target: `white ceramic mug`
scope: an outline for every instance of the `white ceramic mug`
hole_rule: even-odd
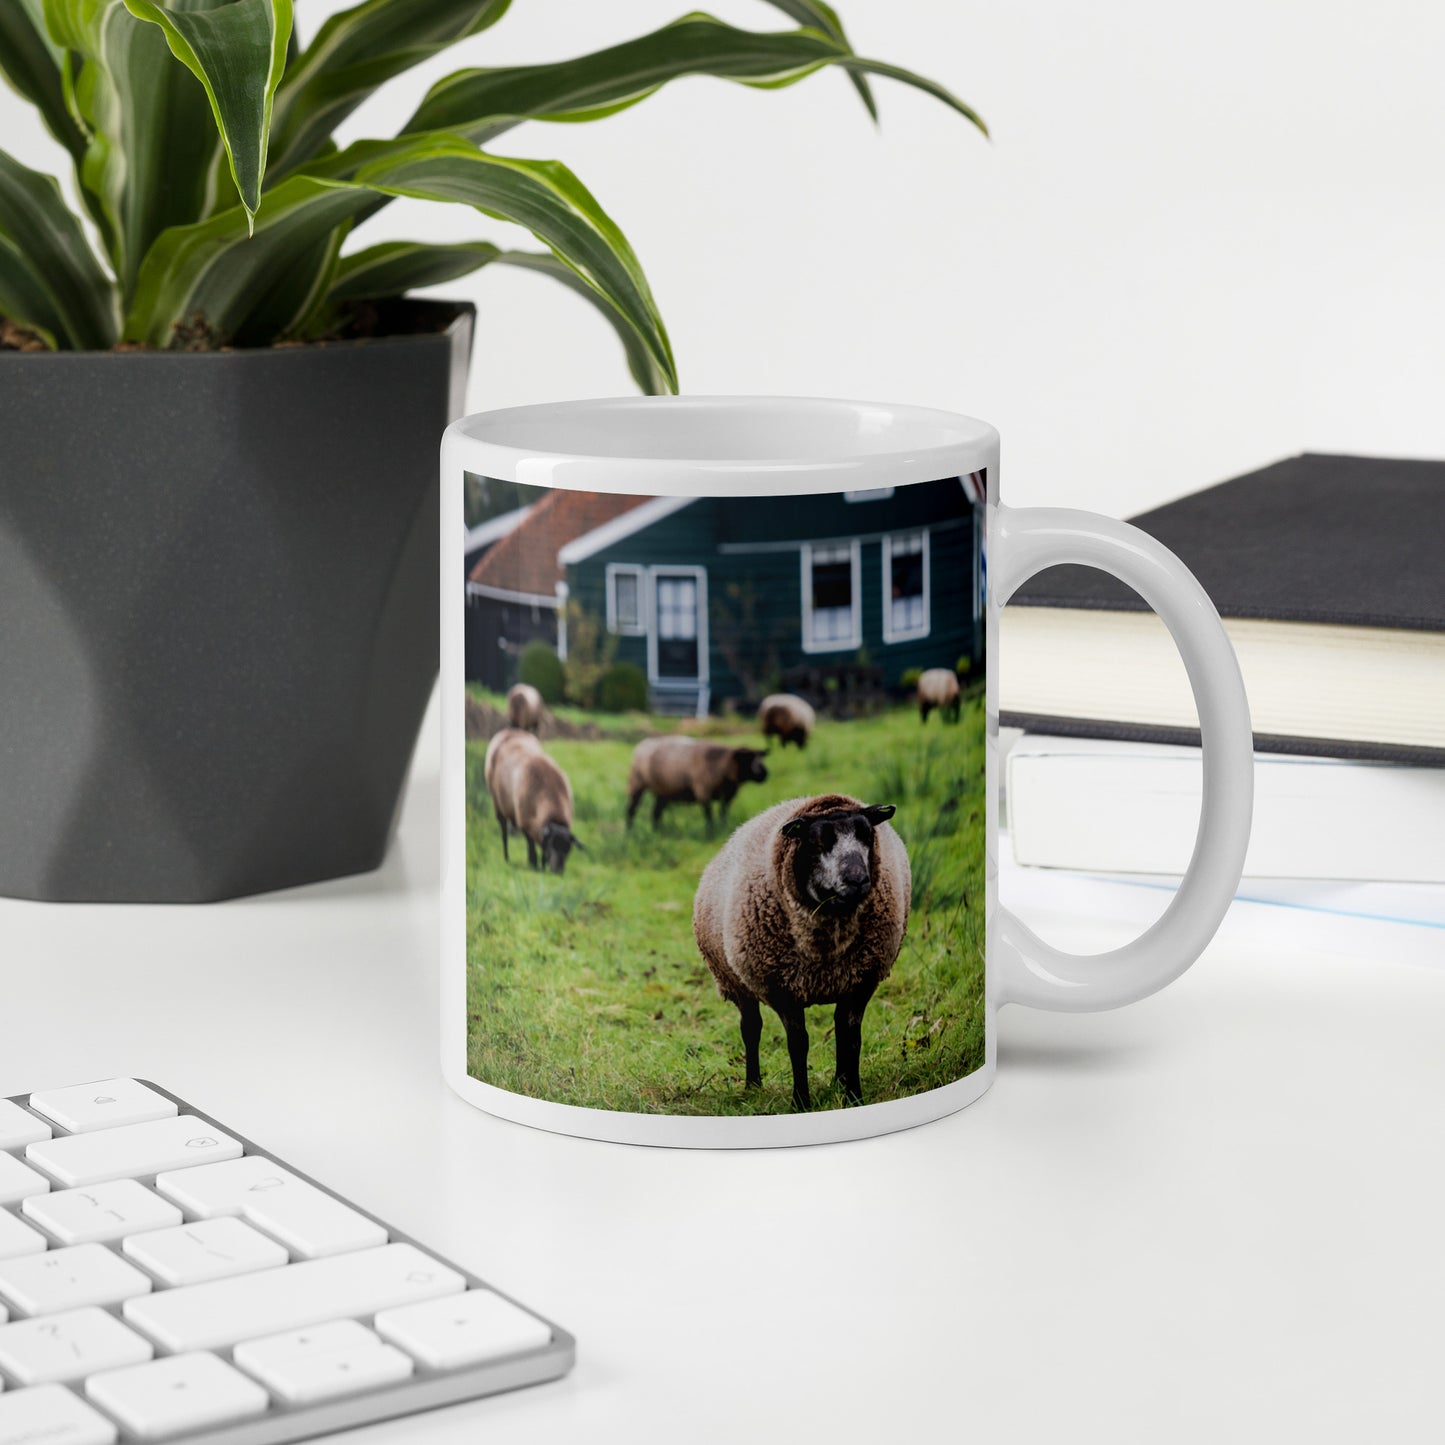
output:
[[[499,410],[455,422],[442,442],[443,1054],[446,1078],[465,1099],[508,1119],[595,1138],[666,1145],[752,1147],[850,1139],[926,1122],[971,1103],[994,1079],[996,1010],[1009,1001],[1055,1010],[1102,1010],[1142,998],[1180,975],[1212,939],[1241,875],[1253,804],[1250,718],[1238,666],[1210,600],[1177,558],[1136,528],[1080,510],[1005,508],[999,498],[999,435],[987,423],[924,408],[813,400],[679,397],[590,401]],[[1124,579],[1162,616],[1182,653],[1198,708],[1203,745],[1204,803],[1192,865],[1164,916],[1132,944],[1096,957],[1071,956],[1044,942],[996,901],[998,611],[1027,576],[1060,562],[1097,566]]]

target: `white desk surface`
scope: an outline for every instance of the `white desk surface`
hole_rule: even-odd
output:
[[[575,1330],[580,1363],[565,1382],[381,1426],[351,1437],[372,1445],[827,1441],[1334,1441],[1439,1439],[1445,1297],[1445,971],[1371,955],[1356,929],[1341,946],[1292,947],[1278,926],[1264,935],[1233,916],[1200,964],[1164,994],[1114,1014],[1079,1017],[1004,1010],[998,1083],[978,1104],[943,1122],[889,1138],[807,1150],[719,1153],[643,1150],[561,1138],[496,1121],[453,1097],[437,1073],[435,728],[426,731],[397,848],[379,874],[218,907],[62,908],[0,900],[0,1095],[111,1075],[149,1076]]]

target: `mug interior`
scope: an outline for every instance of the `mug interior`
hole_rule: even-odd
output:
[[[572,488],[614,490],[616,477],[630,477],[634,484],[665,471],[668,491],[708,487],[739,491],[741,478],[784,472],[813,490],[930,479],[973,468],[978,451],[998,441],[990,425],[966,416],[916,406],[821,399],[683,396],[615,398],[514,407],[475,415],[454,424],[448,436],[475,456],[475,468],[491,475]]]

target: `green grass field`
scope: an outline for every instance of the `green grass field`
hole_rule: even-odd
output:
[[[791,1077],[780,1021],[765,1007],[761,1089],[745,1093],[737,1008],[721,999],[691,933],[692,898],[700,873],[726,837],[707,838],[699,807],[673,805],[654,834],[647,798],[630,835],[625,827],[625,785],[632,742],[610,735],[599,741],[550,741],[545,748],[569,774],[576,798],[575,832],[588,851],[573,853],[561,878],[527,868],[525,840],[513,838],[508,866],[482,775],[484,742],[468,742],[468,1063],[473,1077],[514,1092],[558,1102],[632,1112],[717,1115],[788,1112]],[[862,1079],[865,1103],[896,1098],[952,1082],[982,1065],[984,1054],[984,733],[981,699],[973,699],[956,727],[901,707],[875,718],[820,724],[806,751],[772,749],[767,784],[744,786],[733,805],[731,826],[787,797],[834,790],[898,808],[893,824],[907,845],[913,876],[913,910],[898,964],[872,1000],[863,1024]],[[832,1008],[809,1010],[810,1072],[815,1109],[845,1106],[833,1076]],[[758,739],[748,722],[733,727],[738,744]],[[622,734],[649,721],[633,714],[627,727],[603,728]]]

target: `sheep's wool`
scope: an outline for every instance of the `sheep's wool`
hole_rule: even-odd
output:
[[[867,978],[882,979],[893,969],[906,929],[911,891],[911,875],[906,850],[896,831],[886,822],[874,829],[871,863],[872,889],[856,910],[841,919],[821,912],[798,892],[791,861],[798,844],[781,836],[782,825],[798,817],[864,808],[859,800],[843,795],[826,795],[781,802],[741,825],[704,871],[694,905],[694,932],[722,995],[733,1002],[746,997],[766,1002],[779,993],[805,1005],[831,1003]]]

